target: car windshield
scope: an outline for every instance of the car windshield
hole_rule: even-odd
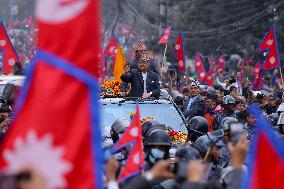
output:
[[[174,106],[173,104],[162,104],[152,103],[154,104],[148,103],[139,103],[139,106],[141,114],[141,119],[148,117],[153,117],[157,121],[160,123],[164,124],[173,128],[174,130],[179,131],[186,131],[182,118],[177,110]],[[102,104],[102,110],[101,114],[102,118],[102,123],[104,132],[107,132],[116,119],[123,118],[129,119],[130,115],[131,112],[135,112],[136,104],[134,103],[110,103],[106,104]]]

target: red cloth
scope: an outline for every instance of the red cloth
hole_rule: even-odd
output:
[[[8,74],[12,73],[13,70],[12,67],[16,62],[20,62],[16,52],[11,42],[4,26],[3,23],[0,23],[0,50],[2,51],[3,59],[3,70],[4,74]]]
[[[116,49],[117,45],[116,40],[114,35],[112,35],[106,48],[105,47],[104,56],[109,57],[115,57],[116,53]]]
[[[212,68],[207,74],[205,79],[206,81],[208,86],[213,86],[214,83],[213,78],[214,69]]]
[[[218,73],[223,70],[224,65],[225,63],[225,59],[224,55],[223,55],[219,57],[218,61],[219,63],[217,69],[217,73]]]
[[[203,81],[205,79],[206,75],[206,71],[203,65],[200,55],[196,55],[195,58],[195,66],[198,72],[199,81]]]
[[[284,188],[284,184],[283,180],[284,174],[284,156],[283,145],[284,147],[283,139],[277,137],[270,122],[264,118],[263,113],[259,109],[259,108],[256,104],[252,104],[250,108],[251,114],[252,112],[257,119],[256,128],[252,141],[248,155],[247,161],[248,172],[244,175],[243,180],[242,188],[255,189],[280,188]]]
[[[25,86],[26,96],[21,96],[20,105],[13,123],[0,148],[0,168],[16,171],[26,167],[31,167],[38,171],[45,178],[48,188],[55,189],[59,188],[78,189],[93,188],[102,189],[102,154],[100,148],[101,140],[98,109],[96,95],[96,82],[95,77],[99,75],[98,64],[98,57],[100,46],[100,35],[99,0],[78,0],[69,4],[54,6],[53,1],[46,0],[44,1],[37,1],[36,10],[37,23],[39,30],[37,38],[38,50],[36,54],[37,61],[34,65],[33,70]]]
[[[165,30],[163,35],[160,39],[158,43],[159,44],[163,44],[167,43],[170,33],[171,29],[170,27],[167,27],[166,30]]]
[[[268,54],[262,68],[262,70],[266,70],[271,68],[276,67],[280,65],[280,60],[278,51],[277,46],[277,42],[275,29],[276,28],[272,27],[261,44],[259,48],[260,51],[267,51]]]
[[[184,71],[185,69],[185,58],[183,48],[183,41],[182,34],[180,33],[176,41],[175,46],[175,50],[177,55],[176,55],[178,66],[178,70],[180,71]]]
[[[113,150],[116,151],[128,145],[131,145],[132,150],[131,148],[126,164],[122,170],[118,178],[118,182],[122,182],[123,181],[127,178],[131,176],[140,172],[144,165],[144,154],[143,150],[142,131],[142,127],[140,119],[140,111],[137,104],[136,109],[136,113],[129,127],[125,132],[118,142],[114,145]]]

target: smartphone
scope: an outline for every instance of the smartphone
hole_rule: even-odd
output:
[[[4,174],[0,174],[0,189],[16,189],[17,187],[17,182],[22,181],[26,181],[31,179],[31,174],[27,172],[23,172],[15,175]]]
[[[241,136],[244,132],[244,125],[241,123],[232,123],[229,125],[230,133],[230,139],[233,144],[236,144],[240,138]]]
[[[17,180],[15,175],[0,175],[0,189],[5,189],[7,188],[12,189],[16,189],[17,184]]]
[[[172,172],[176,175],[176,179],[181,181],[185,179],[186,179],[187,170],[187,166],[189,162],[190,161],[184,160],[183,160],[176,162],[172,163],[171,168],[171,172]]]

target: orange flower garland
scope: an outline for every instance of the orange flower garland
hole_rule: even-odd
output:
[[[102,94],[105,95],[111,96],[115,96],[119,95],[120,91],[120,85],[119,81],[115,80],[111,80],[113,81],[107,81],[103,82],[102,87]]]

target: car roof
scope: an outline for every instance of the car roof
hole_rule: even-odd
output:
[[[15,75],[9,76],[5,75],[1,75],[0,78],[0,84],[4,85],[8,83],[14,84],[14,85],[18,86],[22,86],[24,81],[26,77],[24,76]]]
[[[133,102],[133,104],[138,102],[139,104],[143,103],[148,104],[172,104],[174,103],[168,100],[160,99],[152,99],[138,100],[137,102],[137,98],[101,98],[100,100],[99,98],[99,103],[103,104],[107,104],[112,103],[112,104],[121,103],[128,103],[132,104]]]

